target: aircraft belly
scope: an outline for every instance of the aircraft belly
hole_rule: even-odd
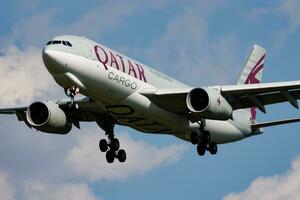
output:
[[[147,98],[137,92],[132,94],[116,105],[106,106],[107,111],[117,119],[124,124],[142,132],[149,133],[181,134],[185,134],[185,133],[195,129],[199,128],[197,124],[190,123],[188,119],[183,115],[178,115],[167,111],[161,108],[154,104]]]

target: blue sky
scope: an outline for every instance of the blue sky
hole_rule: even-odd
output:
[[[253,44],[257,43],[267,49],[267,58],[263,78],[264,82],[298,80],[300,72],[299,51],[300,4],[297,0],[266,1],[252,0],[254,1],[223,0],[219,1],[167,0],[140,1],[136,0],[110,1],[42,1],[38,0],[18,1],[3,0],[0,9],[0,105],[28,104],[34,100],[64,98],[63,92],[54,82],[43,66],[41,59],[41,51],[47,40],[58,34],[73,34],[85,36],[136,59],[193,86],[228,84],[234,83]],[[207,199],[277,199],[281,197],[288,199],[299,199],[300,162],[299,158],[300,124],[293,124],[265,129],[265,134],[235,143],[219,146],[219,153],[215,156],[198,157],[195,147],[171,136],[142,134],[130,129],[122,127],[117,128],[122,144],[132,156],[126,165],[116,164],[112,166],[105,164],[104,155],[99,152],[97,145],[99,139],[105,135],[94,123],[83,123],[81,131],[74,129],[68,136],[61,136],[38,133],[17,122],[16,116],[0,116],[0,199],[7,199],[94,199],[153,199],[157,198],[180,199],[202,198]],[[299,112],[286,103],[267,107],[267,114],[259,114],[259,121],[264,121],[299,116]]]

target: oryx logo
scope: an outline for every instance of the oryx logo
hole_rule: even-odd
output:
[[[256,64],[249,74],[245,82],[245,84],[252,84],[259,83],[262,81],[258,79],[257,80],[256,75],[262,70],[263,70],[264,65],[265,53]]]
[[[245,84],[254,84],[261,83],[261,80],[256,77],[258,73],[262,70],[263,70],[265,57],[265,53],[259,60],[249,74],[245,82]],[[252,107],[251,109],[250,107],[251,115],[252,119],[254,120],[256,119],[256,115],[257,111],[256,112],[256,107]]]

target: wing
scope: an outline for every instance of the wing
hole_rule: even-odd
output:
[[[284,102],[288,102],[297,109],[299,107],[297,100],[300,99],[300,81],[290,81],[288,82],[282,82],[266,83],[258,84],[238,85],[220,86],[216,86],[210,87],[219,90],[224,97],[232,107],[234,110],[246,108],[257,107],[263,112],[266,113],[265,105],[274,104]],[[192,88],[168,89],[159,89],[157,90],[148,88],[141,91],[141,93],[148,98],[154,103],[163,108],[171,112],[180,114],[184,114],[187,110],[186,103],[186,95],[190,92]]]
[[[20,106],[16,107],[2,108],[0,108],[0,114],[16,114],[18,112],[22,112],[26,110],[27,108],[27,106]]]
[[[260,84],[241,85],[225,86],[219,87],[222,94],[228,101],[234,110],[239,109],[246,108],[255,107],[259,108],[262,112],[266,113],[265,105],[274,104],[284,102],[289,102],[293,106],[298,109],[299,108],[297,100],[300,98],[300,81],[291,81],[287,82],[266,83]]]
[[[81,98],[83,99],[79,99],[75,100],[75,104],[76,102],[78,106],[78,109],[74,111],[74,110],[70,111],[69,106],[70,100],[65,100],[53,101],[53,102],[58,104],[61,109],[65,111],[67,115],[72,117],[72,120],[75,126],[79,128],[79,122],[84,121],[94,121],[98,122],[102,120],[103,117],[106,113],[107,112],[93,100],[89,98]],[[19,121],[24,121],[30,128],[31,126],[27,123],[26,116],[26,111],[28,107],[29,106],[17,106],[19,107],[1,108],[0,109],[0,114],[16,114],[17,117]]]

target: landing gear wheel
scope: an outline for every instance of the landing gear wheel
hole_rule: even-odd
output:
[[[209,143],[211,139],[211,135],[210,134],[208,131],[204,131],[202,137],[202,142],[208,144]]]
[[[126,160],[126,154],[125,150],[121,149],[120,148],[120,143],[118,139],[116,138],[115,137],[114,133],[114,129],[116,122],[116,121],[113,117],[109,115],[106,115],[101,119],[102,120],[96,123],[105,131],[105,135],[107,135],[108,139],[106,140],[104,139],[100,140],[99,145],[99,147],[102,152],[106,152],[106,159],[108,163],[113,163],[115,159],[117,159],[121,162],[125,162]]]
[[[208,150],[212,155],[215,155],[217,152],[217,144],[215,142],[211,142],[209,145]]]
[[[107,151],[106,155],[106,159],[108,163],[113,163],[115,158],[115,152],[111,150],[110,150],[108,151]]]
[[[193,145],[194,143],[194,145],[199,143],[199,141],[198,134],[196,132],[192,132],[190,136],[190,140]]]
[[[118,151],[120,147],[120,144],[118,139],[114,138],[112,139],[111,140],[110,146],[111,150],[116,151]]]
[[[205,154],[206,150],[206,145],[202,144],[204,143],[199,143],[197,146],[197,151],[200,156],[203,156]]]
[[[99,143],[99,148],[101,152],[106,152],[108,149],[108,144],[106,140],[105,139],[101,139]]]
[[[119,161],[120,162],[125,162],[126,160],[126,154],[125,150],[121,149],[118,151],[117,158]]]

